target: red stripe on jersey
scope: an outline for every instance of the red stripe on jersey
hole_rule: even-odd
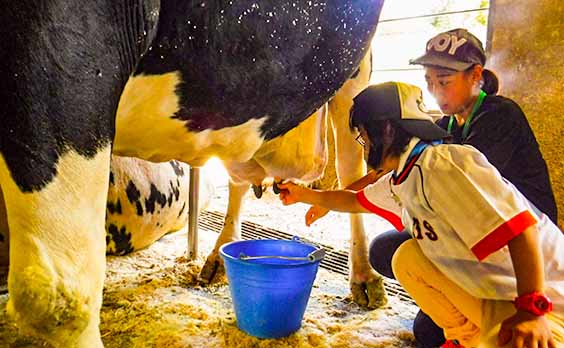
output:
[[[504,246],[511,240],[523,232],[527,228],[537,223],[536,218],[528,211],[523,211],[501,225],[494,230],[479,242],[471,249],[477,258],[481,261],[494,252],[500,249]]]
[[[421,155],[421,153],[411,158],[411,159],[405,166],[403,169],[397,176],[393,177],[392,181],[394,185],[398,185],[402,183],[403,183],[411,171],[415,163],[419,158]]]
[[[400,232],[404,230],[404,226],[401,221],[400,217],[392,212],[379,207],[370,202],[362,190],[356,193],[357,199],[362,206],[368,210],[382,217],[392,224],[397,231]]]

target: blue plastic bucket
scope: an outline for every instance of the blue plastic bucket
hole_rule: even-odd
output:
[[[233,242],[223,245],[220,249],[220,253],[223,258],[228,279],[238,327],[245,332],[253,336],[261,338],[274,338],[285,337],[298,330],[300,327],[320,261],[324,255],[324,250],[295,240],[250,240]]]

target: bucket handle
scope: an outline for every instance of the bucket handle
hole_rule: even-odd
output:
[[[239,259],[244,260],[272,259],[282,259],[286,260],[305,261],[312,261],[312,262],[320,260],[325,256],[325,250],[321,248],[315,250],[310,253],[305,257],[301,257],[279,256],[248,256],[242,252],[239,255]]]

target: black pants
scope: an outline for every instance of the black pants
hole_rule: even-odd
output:
[[[395,279],[392,269],[391,263],[393,255],[400,245],[407,240],[411,239],[410,235],[405,231],[399,232],[395,230],[391,230],[379,235],[372,240],[369,250],[369,259],[372,267],[380,274],[391,279]],[[445,337],[442,329],[435,324],[425,313],[419,310],[414,321],[413,330],[418,348],[435,348],[441,346],[445,341]]]

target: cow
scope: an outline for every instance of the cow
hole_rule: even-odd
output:
[[[355,140],[348,125],[349,113],[353,98],[368,85],[370,80],[372,55],[368,53],[365,57],[356,73],[343,86],[330,101],[298,126],[282,136],[264,143],[248,162],[242,163],[230,161],[224,163],[230,177],[229,188],[229,200],[223,228],[200,273],[199,279],[206,284],[224,272],[222,261],[219,255],[219,248],[225,243],[241,239],[241,227],[240,214],[244,196],[251,184],[255,190],[255,194],[260,197],[265,181],[280,180],[280,178],[310,182],[317,179],[322,175],[327,163],[327,131],[334,131],[337,174],[340,186],[344,187],[361,177],[365,171],[362,149]],[[378,308],[387,303],[382,277],[369,266],[367,241],[361,216],[357,214],[350,214],[351,232],[349,260],[350,268],[349,282],[353,300],[360,305],[370,308]]]
[[[111,159],[109,185],[106,209],[106,253],[113,255],[123,255],[147,247],[166,234],[184,228],[188,222],[189,168],[187,164],[173,160],[161,163],[154,163],[134,158],[113,155]],[[210,179],[203,176],[200,185],[199,202],[198,206],[200,210],[205,209],[210,202],[214,193],[214,186]]]
[[[21,330],[44,340],[56,347],[102,348],[99,326],[105,265],[105,217],[111,153],[160,163],[175,159],[193,166],[203,165],[210,156],[243,163],[250,160],[262,143],[282,135],[298,125],[328,100],[354,72],[365,53],[376,28],[383,0],[346,0],[323,2],[308,0],[219,1],[187,0],[93,0],[3,1],[0,22],[0,182],[5,204],[10,240],[7,311]]]

